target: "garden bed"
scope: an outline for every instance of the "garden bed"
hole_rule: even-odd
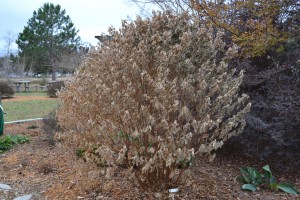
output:
[[[16,195],[29,194],[33,195],[32,199],[73,199],[156,199],[153,195],[139,191],[134,183],[124,179],[122,174],[124,171],[123,167],[116,169],[115,173],[110,177],[105,176],[106,167],[101,168],[91,165],[89,165],[75,155],[75,149],[65,148],[58,144],[54,145],[51,138],[41,130],[42,122],[32,122],[30,123],[7,125],[5,127],[5,134],[21,134],[31,137],[30,142],[24,144],[18,145],[11,150],[0,155],[0,182],[11,186],[13,190],[6,192],[0,190],[0,198],[13,199]],[[299,190],[300,186],[300,176],[299,171],[281,173],[278,169],[272,167],[272,162],[277,162],[274,160],[266,163],[243,155],[237,151],[228,151],[218,155],[213,163],[208,163],[204,161],[197,161],[191,168],[190,175],[192,178],[185,187],[179,187],[179,192],[175,195],[175,199],[241,199],[245,200],[260,199],[265,200],[272,199],[296,199],[298,197],[281,192],[277,192],[266,190],[262,190],[254,193],[241,190],[241,185],[236,179],[239,174],[239,167],[244,166],[253,166],[259,168],[269,163],[275,176],[281,181],[288,181],[296,185]]]

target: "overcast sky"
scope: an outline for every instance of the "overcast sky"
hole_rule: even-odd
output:
[[[127,0],[47,0],[0,0],[0,56],[4,55],[6,51],[4,39],[9,31],[17,36],[21,32],[22,32],[28,21],[33,15],[33,11],[43,6],[43,4],[47,2],[55,4],[59,4],[62,8],[66,10],[66,14],[69,15],[76,28],[79,29],[79,35],[83,42],[87,42],[96,45],[98,40],[94,36],[107,32],[108,26],[113,25],[116,29],[120,28],[122,19],[127,19],[128,16],[134,20],[139,11],[137,6],[129,4]],[[17,48],[15,44],[13,48],[15,52]]]

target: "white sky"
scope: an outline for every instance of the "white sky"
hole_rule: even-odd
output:
[[[47,0],[0,0],[0,56],[5,55],[6,50],[4,37],[7,36],[8,30],[17,36],[21,32],[22,32],[28,21],[33,15],[33,11],[43,6],[43,4],[47,2],[60,5],[62,9],[66,9],[66,14],[69,15],[76,29],[79,30],[79,35],[83,42],[87,42],[96,45],[98,41],[95,36],[107,31],[108,27],[112,25],[116,28],[120,28],[122,19],[127,19],[128,15],[131,19],[135,19],[136,15],[139,14],[139,10],[137,6],[131,4],[126,0]],[[17,45],[13,44],[13,51],[17,52]]]

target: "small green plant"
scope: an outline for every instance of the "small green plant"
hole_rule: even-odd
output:
[[[25,143],[29,141],[29,138],[25,136],[21,135],[7,135],[5,136],[1,136],[0,139],[0,153],[4,153],[3,152],[8,150],[12,148],[17,144],[21,144]]]
[[[36,125],[31,125],[26,128],[28,129],[37,129],[39,127]]]
[[[86,150],[82,148],[78,148],[76,151],[76,155],[79,157],[83,158],[84,156],[84,152],[85,154]]]
[[[267,165],[262,168],[264,172],[265,173],[260,173],[259,171],[252,167],[241,167],[240,170],[242,175],[238,177],[238,180],[243,183],[242,188],[242,189],[247,190],[254,192],[259,188],[257,187],[266,187],[272,190],[281,190],[287,193],[296,195],[299,194],[299,193],[295,187],[291,184],[287,183],[280,183],[276,182],[276,180],[271,171],[269,165]]]

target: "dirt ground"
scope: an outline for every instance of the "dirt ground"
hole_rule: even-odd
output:
[[[30,136],[30,142],[24,144],[18,145],[11,150],[0,155],[0,183],[4,183],[10,185],[13,189],[9,191],[0,191],[0,199],[10,200],[18,196],[29,194],[33,195],[32,200],[65,200],[88,199],[92,200],[109,199],[157,199],[154,195],[140,191],[132,181],[126,180],[123,176],[124,169],[118,168],[111,177],[107,177],[105,172],[108,168],[95,166],[87,163],[75,155],[75,149],[64,147],[60,143],[55,143],[53,139],[50,135],[43,132],[42,126],[42,122],[30,122],[32,123],[14,124],[5,125],[4,134],[20,134]],[[225,199],[252,200],[256,199],[261,200],[282,200],[300,199],[300,196],[291,195],[280,192],[269,191],[265,189],[254,193],[241,190],[241,185],[236,179],[239,174],[239,167],[244,166],[252,166],[261,169],[264,165],[269,164],[275,176],[281,182],[289,182],[294,184],[300,190],[300,174],[299,169],[291,172],[282,173],[277,169],[272,168],[272,163],[265,163],[259,160],[247,157],[237,151],[219,153],[213,163],[209,163],[199,160],[191,167],[190,174],[191,179],[186,186],[179,186],[179,192],[175,194],[175,199],[190,199],[221,200]],[[34,125],[38,128],[30,129]]]

